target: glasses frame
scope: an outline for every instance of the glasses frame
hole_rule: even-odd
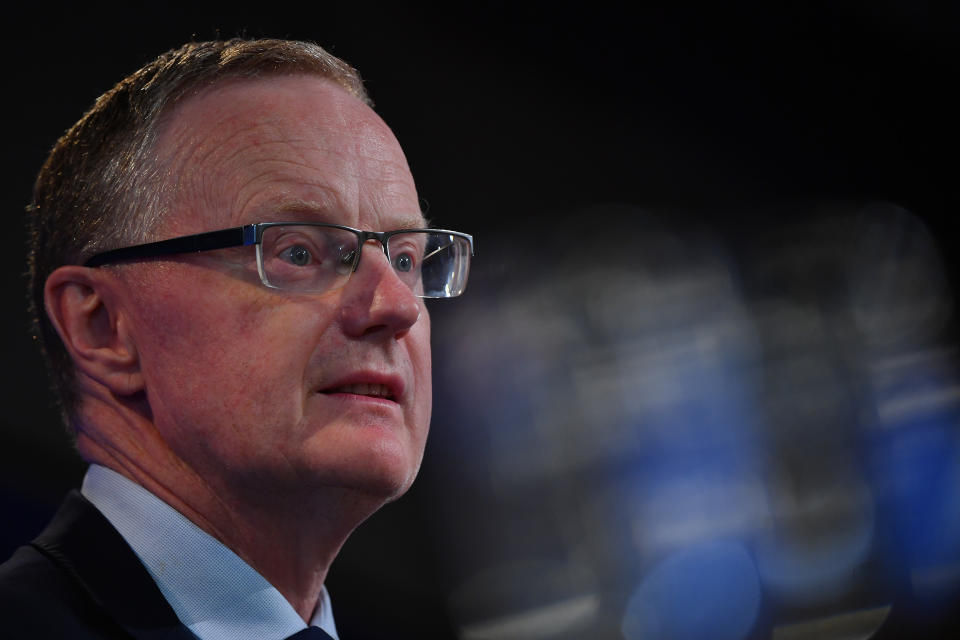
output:
[[[101,252],[90,257],[82,265],[86,267],[96,267],[123,261],[209,251],[228,248],[257,245],[258,272],[262,283],[269,288],[281,289],[267,282],[260,264],[262,259],[261,252],[263,232],[270,227],[299,225],[331,228],[351,232],[357,236],[360,249],[370,240],[378,241],[386,257],[390,260],[388,242],[392,236],[407,233],[433,233],[456,236],[466,240],[470,248],[470,256],[474,256],[474,244],[472,235],[450,230],[427,228],[410,228],[387,231],[368,231],[331,223],[291,221],[287,222],[265,222],[183,236]],[[350,271],[352,275],[359,267],[362,251],[358,250]]]

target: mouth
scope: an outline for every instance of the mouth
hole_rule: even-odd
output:
[[[326,394],[347,394],[358,395],[381,399],[396,401],[396,395],[388,385],[376,383],[350,383],[322,390],[321,393]]]

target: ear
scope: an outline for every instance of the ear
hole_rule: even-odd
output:
[[[106,387],[119,397],[129,395],[144,389],[136,345],[129,331],[128,319],[118,302],[117,284],[110,274],[101,270],[73,265],[57,268],[48,278],[45,284],[45,304],[47,313],[78,370]]]

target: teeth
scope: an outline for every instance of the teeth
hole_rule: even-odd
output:
[[[358,383],[341,386],[333,390],[334,392],[347,393],[383,398],[391,398],[392,394],[387,386],[380,384]]]

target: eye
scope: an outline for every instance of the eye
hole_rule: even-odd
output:
[[[400,272],[408,272],[412,270],[414,265],[414,257],[409,253],[402,253],[394,258],[394,268]]]
[[[291,264],[298,266],[305,266],[309,264],[314,260],[310,250],[306,247],[302,245],[293,245],[283,251],[283,257]]]

